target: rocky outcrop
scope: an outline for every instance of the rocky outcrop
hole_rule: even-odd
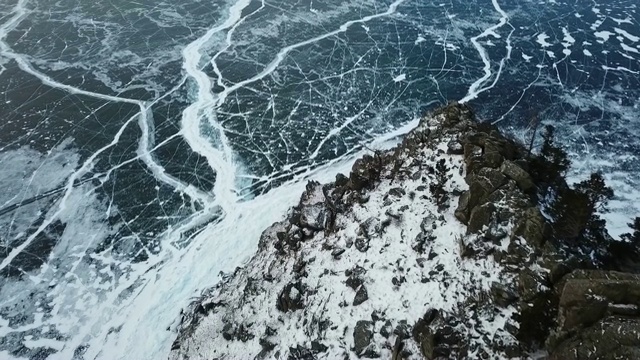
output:
[[[522,358],[531,352],[547,351],[552,359],[612,359],[637,353],[639,279],[630,274],[578,271],[588,257],[567,256],[554,240],[550,225],[536,199],[537,185],[528,171],[527,151],[491,126],[475,122],[470,108],[454,103],[425,116],[395,149],[365,156],[356,161],[349,176],[340,175],[330,184],[309,183],[297,204],[284,221],[274,224],[261,235],[258,252],[248,264],[202,295],[186,313],[173,349],[172,359],[234,357],[307,359],[324,358],[424,358],[429,359]]]
[[[565,277],[558,286],[559,296],[559,304],[557,318],[557,326],[547,343],[551,359],[565,360],[590,359],[631,359],[640,358],[640,275],[610,271],[594,270],[576,270]]]

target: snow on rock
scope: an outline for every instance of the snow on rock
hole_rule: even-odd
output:
[[[357,160],[349,177],[339,175],[334,183],[323,185],[312,181],[285,221],[273,224],[261,236],[258,253],[244,266],[207,291],[186,311],[170,359],[253,358],[303,359],[408,358],[509,358],[521,355],[523,350],[518,341],[519,325],[513,316],[519,309],[518,301],[522,294],[515,287],[517,277],[525,276],[509,268],[514,261],[526,262],[542,232],[544,220],[525,194],[531,187],[531,180],[517,162],[518,148],[495,131],[480,132],[470,110],[465,106],[453,104],[425,117],[397,148]],[[534,279],[545,269],[527,272]]]

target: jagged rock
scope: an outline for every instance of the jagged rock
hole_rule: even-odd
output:
[[[433,309],[429,309],[422,318],[417,321],[412,330],[412,337],[416,342],[422,354],[426,359],[430,360],[434,358],[434,352],[436,344],[434,334],[429,325],[435,320],[438,315],[437,311]]]
[[[495,138],[491,137],[485,140],[484,151],[484,161],[487,166],[491,168],[496,168],[500,167],[503,161],[503,157],[501,153],[502,147]]]
[[[581,331],[576,335],[566,340],[560,344],[550,352],[549,360],[615,360],[640,359],[640,319],[615,316],[610,316]]]
[[[529,301],[533,299],[537,296],[544,291],[549,291],[550,289],[547,285],[545,279],[536,272],[527,268],[523,268],[518,275],[518,291],[521,301]]]
[[[349,179],[349,186],[352,190],[359,191],[372,185],[374,181],[379,179],[381,167],[383,165],[382,160],[379,156],[364,155],[363,157],[355,161]]]
[[[395,188],[390,189],[387,194],[387,196],[393,196],[399,198],[400,198],[406,194],[406,192],[403,188],[399,187],[395,187]]]
[[[376,236],[380,234],[381,230],[380,222],[377,218],[373,218],[373,217],[368,219],[361,223],[359,229],[359,233],[366,238],[369,239]]]
[[[406,339],[411,337],[412,328],[411,327],[407,322],[406,320],[401,320],[395,328],[393,333],[397,336],[403,339]]]
[[[489,225],[496,210],[495,204],[491,203],[487,203],[480,206],[475,207],[471,212],[467,229],[467,233],[470,234],[480,232],[484,227]]]
[[[277,309],[283,312],[293,311],[305,308],[304,307],[304,294],[306,290],[304,285],[300,281],[295,283],[290,283],[283,288],[278,297],[276,305]]]
[[[448,142],[447,147],[447,153],[449,154],[456,155],[460,155],[464,154],[464,149],[462,144],[457,140],[452,140]]]
[[[381,328],[380,331],[380,333],[383,337],[388,338],[391,334],[392,328],[392,324],[390,320],[387,320]]]
[[[454,213],[455,217],[461,222],[466,225],[468,224],[469,216],[471,210],[469,205],[470,203],[470,191],[465,191],[459,196],[458,206]]]
[[[315,354],[325,352],[328,350],[328,347],[318,341],[315,340],[311,342],[311,348],[312,352],[317,353]]]
[[[301,227],[310,229],[315,231],[319,231],[324,229],[325,222],[326,212],[324,205],[320,204],[313,204],[315,205],[305,206],[300,210],[300,218],[299,222]]]
[[[300,345],[297,345],[297,347],[290,347],[289,350],[289,355],[287,359],[288,360],[315,360],[316,358],[312,351],[309,349]]]
[[[507,286],[501,283],[495,282],[491,286],[491,296],[495,304],[502,307],[506,307],[514,303],[518,299],[518,295],[511,289]]]
[[[337,248],[339,249],[334,249],[331,254],[333,258],[338,259],[339,259],[342,254],[347,250],[343,248]]]
[[[356,323],[353,334],[354,340],[354,350],[357,355],[363,355],[367,349],[370,347],[373,336],[373,322],[365,320],[361,320]]]
[[[362,252],[366,252],[369,248],[369,239],[364,237],[357,237],[355,241],[355,246],[358,251]]]
[[[530,175],[524,170],[514,162],[509,160],[505,160],[500,168],[500,171],[511,179],[515,180],[518,185],[523,191],[527,192],[534,188],[535,185]]]
[[[357,289],[353,302],[353,306],[357,306],[363,303],[368,300],[368,293],[365,286],[363,285],[359,285],[361,286]]]
[[[517,222],[513,231],[513,236],[517,236],[521,237],[529,244],[537,248],[541,248],[545,241],[546,222],[539,209],[535,207],[527,208]]]
[[[616,272],[611,272],[596,270],[578,270],[570,274],[564,282],[559,303],[559,331],[568,331],[592,324],[604,316],[607,310],[611,310],[611,305],[619,304],[640,307],[640,275]]]
[[[502,186],[507,183],[507,178],[500,171],[496,169],[486,167],[481,169],[475,174],[469,175],[466,180],[469,185],[476,183],[481,186],[486,194],[490,194]]]

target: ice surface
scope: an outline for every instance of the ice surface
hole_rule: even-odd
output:
[[[421,112],[454,98],[471,103],[481,117],[517,134],[524,134],[533,112],[544,122],[555,125],[574,162],[572,177],[579,180],[600,169],[617,192],[605,217],[615,235],[627,231],[626,225],[638,212],[638,145],[640,38],[638,5],[632,0],[599,1],[585,6],[560,2],[504,1],[431,3],[417,0],[298,2],[227,1],[218,3],[149,1],[71,2],[11,0],[0,3],[0,338],[0,358],[51,358],[158,359],[166,355],[179,309],[201,290],[217,282],[219,271],[229,271],[251,255],[263,228],[281,217],[298,196],[305,178],[329,178],[368,148],[379,146],[412,128]]]

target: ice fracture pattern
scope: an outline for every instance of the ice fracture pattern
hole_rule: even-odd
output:
[[[253,253],[261,230],[284,215],[309,178],[325,180],[346,169],[355,155],[384,146],[414,125],[420,114],[452,99],[470,103],[481,117],[526,140],[533,114],[558,128],[558,135],[574,160],[572,178],[579,179],[598,169],[618,193],[606,217],[613,235],[626,231],[625,223],[640,212],[638,187],[640,108],[640,15],[636,0],[446,1],[401,0],[317,1],[196,0],[177,2],[150,1],[5,0],[0,5],[0,359],[161,359],[167,355],[181,307]]]

